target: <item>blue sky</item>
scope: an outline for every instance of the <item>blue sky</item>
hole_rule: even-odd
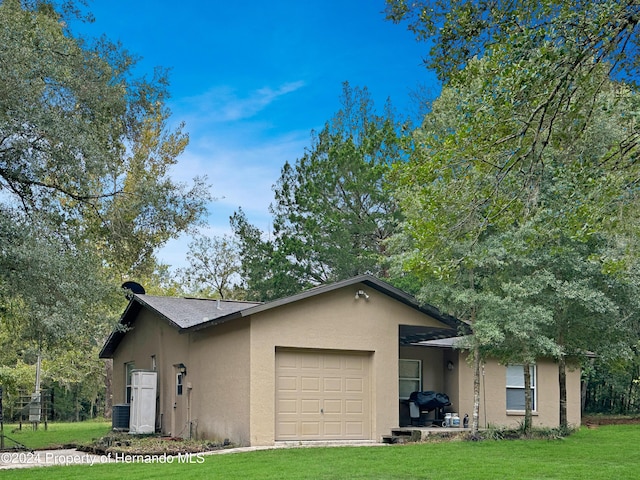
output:
[[[170,68],[172,122],[176,125],[184,120],[191,141],[171,175],[178,181],[187,181],[195,175],[207,175],[216,201],[209,205],[208,225],[202,232],[211,235],[230,233],[228,218],[241,206],[251,222],[267,232],[270,222],[268,207],[273,198],[272,188],[285,161],[295,162],[309,145],[311,131],[320,129],[340,107],[339,100],[343,82],[348,81],[353,87],[368,87],[378,109],[388,97],[401,115],[416,114],[409,95],[421,84],[437,89],[433,75],[423,66],[422,59],[428,54],[426,45],[417,43],[405,27],[384,20],[384,0],[314,0],[230,1],[93,0],[88,7],[97,20],[81,29],[93,37],[104,33],[111,41],[120,41],[127,50],[140,57],[139,71],[151,74],[155,66]],[[158,253],[158,259],[174,267],[185,266],[188,238],[184,237],[170,243]]]

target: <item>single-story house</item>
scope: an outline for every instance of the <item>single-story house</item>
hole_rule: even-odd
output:
[[[407,399],[412,391],[436,391],[448,394],[451,404],[448,411],[471,415],[473,402],[473,374],[465,353],[453,345],[462,323],[430,306],[420,305],[412,296],[372,276],[363,275],[267,303],[161,297],[133,292],[119,323],[102,348],[100,358],[113,358],[113,404],[125,404],[131,401],[131,372],[138,369],[157,371],[156,430],[168,436],[228,440],[239,445],[270,445],[280,441],[335,440],[379,440],[393,429],[411,423]],[[502,365],[487,361],[482,371],[480,425],[516,425],[524,419],[522,367]],[[558,426],[559,394],[557,366],[552,360],[541,360],[534,366],[534,425]],[[570,424],[580,424],[580,371],[568,371],[568,413]]]

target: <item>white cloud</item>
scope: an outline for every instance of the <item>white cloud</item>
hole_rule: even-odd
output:
[[[217,199],[208,206],[207,226],[201,231],[209,235],[231,234],[228,218],[241,207],[252,224],[266,232],[271,229],[271,215],[268,208],[273,199],[273,186],[278,180],[282,167],[286,161],[294,163],[297,158],[301,157],[310,140],[309,132],[300,130],[290,132],[255,143],[242,143],[240,138],[227,138],[223,135],[217,135],[213,130],[211,134],[191,139],[191,143],[169,175],[176,181],[188,183],[195,175],[206,175],[211,188],[211,195]],[[170,242],[158,253],[159,259],[175,268],[186,267],[186,255],[191,237],[183,236]]]
[[[189,183],[193,177],[206,175],[211,188],[211,195],[218,200],[209,204],[206,233],[217,235],[230,234],[229,217],[241,207],[251,223],[266,232],[271,228],[270,204],[273,200],[273,186],[279,178],[281,169],[286,161],[293,162],[303,154],[310,141],[310,130],[316,126],[300,125],[290,119],[291,98],[286,102],[282,101],[284,97],[304,87],[304,81],[282,83],[276,87],[256,88],[245,93],[228,87],[215,87],[200,95],[185,98],[171,106],[177,121],[185,120],[190,137],[190,143],[170,173],[171,177],[178,182]],[[175,268],[184,267],[191,237],[186,235],[172,241],[157,254],[159,259]],[[275,124],[275,118],[279,118],[282,123]],[[270,107],[268,115],[263,111]]]
[[[306,84],[302,81],[285,83],[274,89],[270,87],[264,87],[248,92],[244,95],[234,88],[226,86],[217,86],[199,95],[185,98],[175,104],[178,111],[188,112],[188,123],[213,123],[234,122],[252,118],[282,97],[298,90]]]

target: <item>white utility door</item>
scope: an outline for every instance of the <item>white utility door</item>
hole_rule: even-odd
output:
[[[136,434],[151,434],[155,432],[156,402],[157,372],[153,371],[134,370],[131,375],[131,397],[130,418],[129,433]]]

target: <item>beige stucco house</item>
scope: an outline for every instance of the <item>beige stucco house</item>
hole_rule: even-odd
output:
[[[120,321],[122,326],[111,334],[100,353],[101,358],[113,358],[113,404],[129,403],[131,371],[136,369],[157,370],[156,429],[166,435],[226,440],[241,445],[270,445],[280,441],[332,440],[380,440],[394,428],[411,424],[407,399],[410,392],[432,390],[448,394],[451,404],[448,411],[471,414],[473,401],[473,376],[464,352],[454,348],[451,338],[457,336],[461,323],[429,306],[419,305],[413,297],[373,277],[364,275],[272,302],[261,303],[161,297],[133,293]],[[480,425],[516,425],[522,420],[522,368],[489,362],[484,365]],[[551,361],[539,361],[534,368],[534,425],[558,425],[558,367]],[[574,370],[568,374],[569,422],[580,423],[580,373]]]

